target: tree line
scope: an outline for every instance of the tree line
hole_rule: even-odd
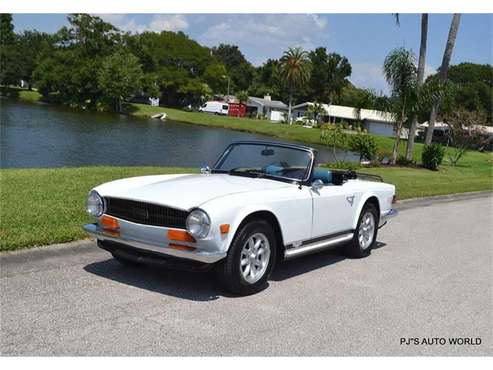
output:
[[[204,47],[181,32],[145,32],[138,34],[125,33],[98,17],[85,14],[73,14],[68,16],[68,25],[53,34],[35,31],[25,31],[19,34],[14,33],[11,14],[0,14],[0,86],[17,85],[21,79],[26,82],[29,88],[36,87],[46,100],[83,108],[107,110],[121,110],[122,100],[130,96],[143,93],[147,96],[159,97],[163,105],[178,106],[196,105],[215,94],[226,94],[229,85],[231,94],[258,96],[271,95],[273,99],[296,103],[311,101],[354,106],[358,108],[377,109],[385,106],[386,97],[369,90],[355,87],[348,80],[352,72],[351,64],[346,57],[322,47],[309,51],[293,48],[278,59],[269,59],[259,67],[252,66],[237,46],[224,44],[210,48]],[[488,122],[492,121],[492,69],[490,65],[465,63],[449,68],[448,79],[459,87],[452,103],[471,111],[478,111],[486,114]]]
[[[245,57],[238,46],[223,44],[210,48],[204,47],[181,32],[145,32],[138,34],[125,33],[98,17],[86,14],[73,14],[68,16],[68,24],[53,35],[36,31],[25,31],[19,34],[14,34],[11,14],[1,14],[1,55],[2,71],[0,78],[0,85],[17,85],[21,79],[26,82],[29,88],[36,87],[46,100],[90,109],[121,110],[122,99],[137,94],[159,97],[163,105],[180,106],[195,105],[215,94],[226,94],[229,83],[231,93],[240,94],[245,93],[255,96],[271,95],[273,99],[300,101],[342,101],[342,90],[350,85],[348,78],[351,74],[351,66],[348,59],[336,53],[329,53],[323,46],[306,54],[312,66],[307,82],[294,89],[284,83],[280,59],[269,59],[261,67],[254,67]]]

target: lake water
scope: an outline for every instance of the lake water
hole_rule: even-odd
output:
[[[155,166],[200,167],[206,164],[212,165],[228,144],[235,140],[278,140],[258,135],[176,122],[168,120],[164,122],[153,119],[143,119],[125,115],[76,111],[71,109],[40,104],[33,104],[1,99],[0,104],[0,163],[2,168],[28,168],[102,165],[125,166]],[[323,148],[320,152],[320,161],[331,162],[331,155]],[[358,157],[350,152],[345,159],[355,161]]]

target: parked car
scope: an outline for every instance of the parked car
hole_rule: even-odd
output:
[[[211,113],[221,115],[228,115],[228,111],[229,107],[227,103],[216,101],[208,101],[202,106],[198,109],[202,112]]]
[[[244,141],[230,144],[212,168],[205,167],[200,174],[184,174],[145,176],[118,180],[100,185],[90,191],[87,201],[87,212],[96,218],[96,223],[85,225],[85,230],[96,239],[100,247],[112,253],[117,260],[123,263],[144,263],[194,270],[214,269],[225,288],[239,295],[255,293],[264,288],[277,262],[343,244],[346,252],[355,257],[367,257],[375,245],[378,228],[397,212],[391,208],[396,193],[394,185],[383,183],[379,177],[317,167],[317,150],[305,146],[259,141]]]

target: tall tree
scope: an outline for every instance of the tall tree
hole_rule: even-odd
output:
[[[269,59],[256,69],[255,77],[248,90],[251,95],[256,96],[271,95],[273,99],[282,100],[284,87],[280,75],[280,64],[278,59]]]
[[[312,65],[311,74],[309,83],[311,99],[323,102],[330,102],[340,98],[342,90],[348,83],[347,77],[351,75],[352,69],[348,59],[336,53],[327,54],[326,48],[320,47],[309,53],[309,57]]]
[[[450,61],[455,44],[456,39],[460,23],[461,14],[453,14],[446,45],[443,57],[441,66],[439,72],[439,79],[443,82],[447,79],[447,75]],[[429,126],[426,132],[425,143],[427,145],[431,144],[434,128],[435,123],[438,113],[440,105],[440,101],[438,98],[434,103],[431,110],[430,117],[428,122]]]
[[[223,63],[227,70],[227,74],[231,79],[231,87],[233,91],[248,89],[254,77],[254,68],[236,45],[221,44],[217,47],[212,48],[213,55]]]
[[[459,87],[456,92],[454,102],[456,107],[462,107],[468,111],[485,112],[487,123],[492,126],[493,108],[493,67],[487,64],[483,65],[471,63],[460,63],[460,64],[449,67],[447,79],[455,84]],[[430,78],[436,78],[434,76]]]
[[[112,107],[116,112],[122,112],[122,103],[124,99],[129,97],[139,91],[141,87],[143,76],[142,70],[137,57],[125,51],[118,51],[113,54],[103,59],[101,66],[97,76],[98,84],[103,94],[104,98]]]
[[[423,83],[425,66],[427,44],[428,22],[428,14],[421,14],[421,36],[419,58],[418,62],[417,79],[417,85],[418,89]],[[411,124],[409,130],[406,153],[406,159],[410,161],[413,159],[413,154],[415,138],[416,128],[417,130],[418,119],[417,114],[414,114],[412,118]]]
[[[11,44],[15,42],[15,38],[14,27],[12,20],[12,15],[8,13],[0,13],[0,45],[4,45]]]
[[[297,47],[295,48],[290,48],[285,52],[280,60],[280,73],[289,91],[289,97],[288,120],[291,125],[292,123],[292,119],[291,115],[293,99],[293,95],[295,88],[306,84],[310,76],[310,61],[307,52],[303,51],[301,47]]]
[[[415,57],[412,51],[402,48],[398,48],[390,52],[385,59],[383,68],[385,77],[391,88],[392,97],[394,102],[390,111],[395,118],[396,122],[394,130],[395,134],[395,140],[392,153],[391,163],[395,164],[398,157],[401,131],[407,117],[410,113],[414,114],[417,101],[417,71],[415,63]]]
[[[22,56],[16,44],[16,36],[14,32],[14,28],[11,14],[0,14],[0,84],[5,86],[18,83],[21,77],[21,64]]]
[[[55,47],[48,53],[44,53],[33,73],[34,80],[45,99],[54,99],[63,104],[85,108],[95,108],[104,97],[96,78],[101,67],[102,60],[107,56],[115,52],[121,40],[121,35],[115,27],[98,17],[85,14],[74,14],[68,16],[69,26],[63,27],[55,36]]]
[[[347,58],[340,55],[336,53],[330,53],[328,60],[328,88],[329,94],[328,98],[331,103],[335,98],[340,98],[343,87],[348,84],[347,78],[351,75],[352,71],[352,67]]]
[[[43,54],[52,52],[54,39],[51,35],[41,32],[35,31],[24,31],[22,34],[18,35],[18,46],[23,56],[21,66],[21,78],[27,82],[29,90],[32,85],[32,78],[33,72]]]
[[[215,57],[211,55],[210,50],[190,38],[182,32],[164,31],[160,33],[148,32],[124,37],[129,48],[134,55],[138,57],[143,70],[146,75],[152,75],[159,89],[161,101],[164,105],[184,106],[195,103],[202,92],[209,94],[210,87],[219,88],[225,82],[220,80],[222,75],[211,75],[212,71],[207,69],[211,64],[216,66],[211,68],[222,74],[224,69]],[[205,89],[203,80],[212,84]]]

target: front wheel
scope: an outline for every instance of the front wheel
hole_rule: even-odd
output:
[[[220,282],[223,287],[233,293],[241,295],[253,294],[262,290],[267,286],[267,281],[273,269],[276,258],[277,247],[276,240],[273,230],[269,223],[263,220],[255,220],[241,227],[234,239],[229,249],[227,257],[218,265],[216,271]]]
[[[349,255],[356,258],[361,258],[369,255],[376,242],[379,220],[378,212],[375,206],[370,203],[364,204],[364,206],[360,214],[355,232],[353,238],[350,243],[346,248]]]

